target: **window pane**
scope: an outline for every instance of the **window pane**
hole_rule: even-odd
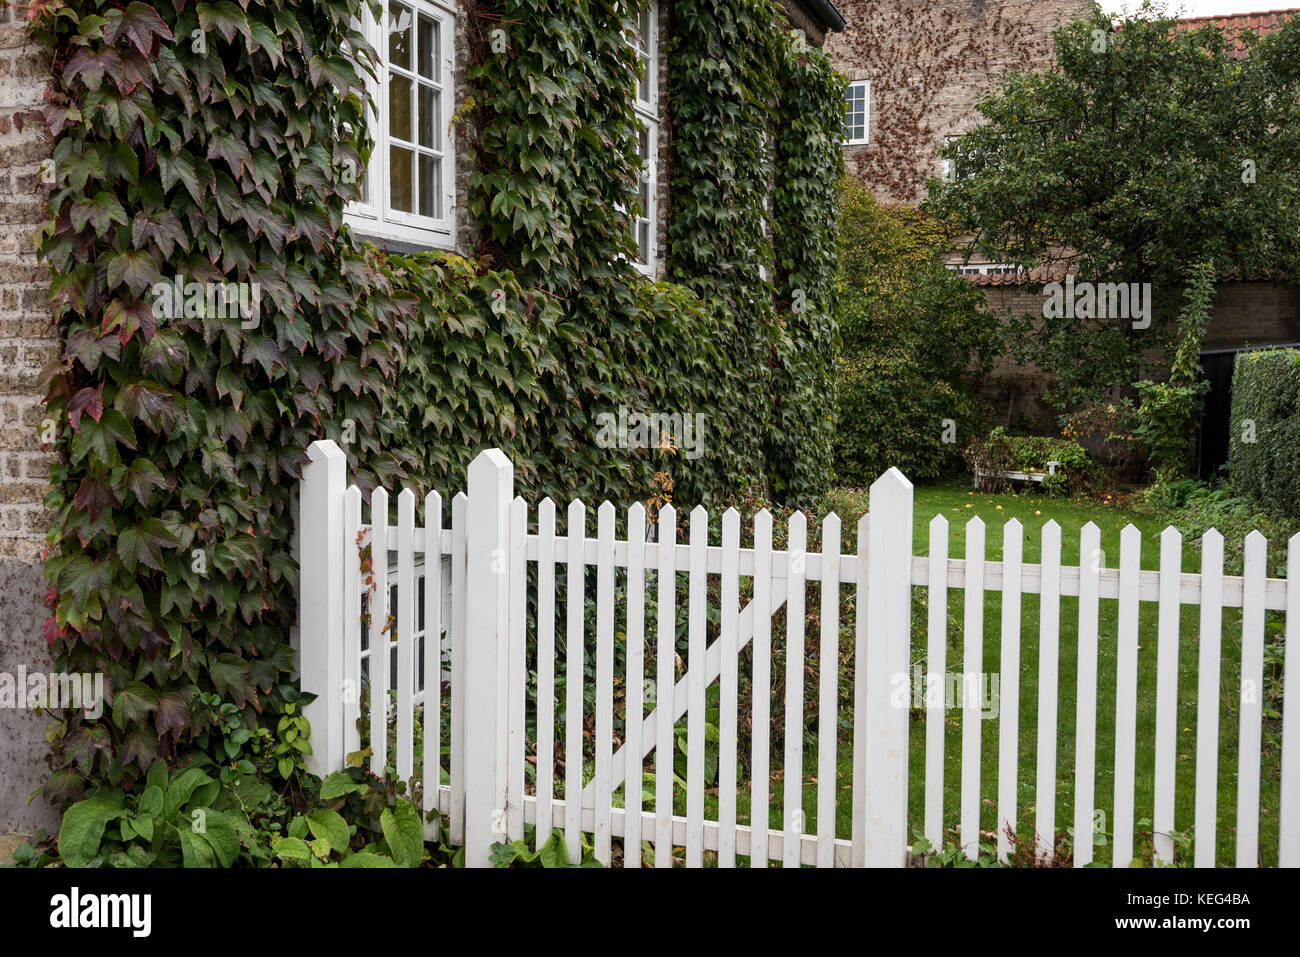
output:
[[[398,3],[392,3],[389,8],[388,30],[389,48],[389,64],[407,70],[411,69],[411,37],[412,15],[410,8]]]
[[[649,128],[641,130],[639,138],[639,155],[643,162],[648,164],[650,159],[650,147]]]
[[[392,209],[405,212],[412,212],[413,152],[401,147],[393,146],[390,149],[390,191],[389,204]]]
[[[419,75],[436,81],[438,77],[437,70],[440,32],[438,23],[422,13],[419,17],[417,47]]]
[[[433,87],[421,84],[419,88],[419,145],[434,149],[441,149],[440,134],[441,129],[440,98],[438,91]]]
[[[648,51],[650,43],[652,24],[652,18],[650,9],[648,7],[640,12],[639,27],[640,35],[638,44],[641,50]]]
[[[389,131],[391,136],[408,141],[412,140],[412,80],[396,75],[389,75]]]
[[[419,158],[419,215],[440,219],[443,215],[441,162],[439,158],[421,154]]]
[[[637,223],[637,238],[639,254],[639,261],[644,264],[650,263],[650,225],[648,221],[642,220]]]

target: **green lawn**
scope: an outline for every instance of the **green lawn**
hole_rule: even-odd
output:
[[[1025,526],[1025,563],[1039,562],[1042,525],[1053,519],[1062,527],[1063,565],[1078,565],[1080,528],[1091,520],[1100,527],[1107,568],[1118,564],[1120,530],[1132,521],[1143,534],[1142,568],[1158,568],[1158,536],[1164,526],[1148,514],[1113,505],[1051,498],[1034,492],[995,495],[970,493],[968,484],[944,483],[915,489],[914,553],[928,553],[928,523],[936,513],[949,518],[950,556],[964,557],[966,522],[977,516],[987,524],[987,558],[1000,559],[1003,523],[1014,517]],[[1241,609],[1224,609],[1221,668],[1217,862],[1229,866],[1235,859],[1236,791]],[[1037,721],[1039,598],[1026,594],[1022,602],[1018,798],[1022,837],[1032,833],[1037,751]],[[1195,776],[1198,606],[1183,606],[1178,681],[1176,830],[1190,831],[1193,820],[1192,790]],[[1077,598],[1061,597],[1056,809],[1057,832],[1070,828],[1073,822]],[[1095,805],[1105,816],[1103,830],[1109,835],[1114,798],[1114,743],[1117,601],[1102,599],[1100,607]],[[1140,609],[1135,820],[1152,817],[1155,710],[1156,605],[1143,602]],[[1261,864],[1277,864],[1280,723],[1266,719],[1261,790]],[[850,837],[851,681],[841,676],[837,835]],[[961,711],[948,711],[945,736],[944,821],[950,831],[960,814]],[[982,722],[981,830],[995,828],[999,724],[996,718]],[[924,809],[925,718],[913,712],[909,774],[909,817],[919,827]],[[985,600],[983,671],[999,673],[1001,594],[990,591]],[[962,670],[963,592],[949,589],[948,671]],[[828,505],[845,519],[845,551],[854,547],[851,523],[868,507],[866,490],[836,490]],[[803,801],[807,832],[816,829],[816,740],[806,733]],[[772,754],[771,826],[779,827],[782,820],[782,750],[774,740]],[[913,618],[913,660],[925,655],[925,589],[916,589]],[[1190,534],[1184,538],[1183,571],[1200,570],[1199,543]],[[841,619],[841,656],[852,650],[852,619]],[[780,654],[784,618],[780,615],[773,636],[774,651]],[[1137,824],[1137,855],[1149,838],[1149,826]],[[1094,859],[1109,865],[1112,847],[1098,844]],[[749,793],[738,797],[740,822],[748,821]],[[1241,540],[1227,539],[1228,565],[1241,548]],[[809,706],[805,729],[816,732],[815,707]],[[678,790],[675,812],[684,813],[686,796]],[[817,608],[816,586],[810,586],[808,609]],[[806,683],[805,698],[815,698],[815,684]],[[708,795],[710,817],[716,805],[716,793]]]

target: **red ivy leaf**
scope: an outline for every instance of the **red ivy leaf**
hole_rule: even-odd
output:
[[[68,402],[68,413],[70,424],[75,432],[80,433],[80,420],[83,412],[91,417],[94,421],[99,422],[103,412],[103,399],[102,395],[103,383],[94,388],[87,387],[80,389]]]

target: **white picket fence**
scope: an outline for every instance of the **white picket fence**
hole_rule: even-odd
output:
[[[740,517],[730,509],[721,518],[721,546],[708,545],[710,517],[702,507],[690,512],[688,540],[678,543],[672,507],[648,530],[642,505],[627,510],[625,537],[616,537],[616,508],[598,507],[594,539],[583,503],[568,505],[565,536],[556,535],[556,506],[546,499],[534,511],[513,493],[513,465],[496,449],[479,455],[447,516],[440,496],[428,495],[419,521],[414,493],[397,495],[397,525],[389,526],[389,494],[375,490],[365,524],[361,492],[346,482],[345,458],[333,441],[314,442],[300,490],[300,669],[302,688],[318,696],[309,707],[315,773],[336,771],[362,744],[358,723],[367,721],[371,770],[422,782],[426,810],[438,807],[471,866],[486,866],[493,842],[522,839],[525,824],[537,824],[537,846],[562,829],[571,862],[578,862],[585,833],[601,863],[611,864],[614,837],[623,839],[623,866],[640,866],[642,841],[652,843],[655,866],[672,866],[675,847],[696,868],[709,850],[724,868],[747,856],[753,866],[904,866],[908,861],[908,700],[912,588],[928,591],[923,830],[932,845],[942,840],[945,701],[948,590],[964,590],[963,675],[982,675],[986,592],[1002,593],[996,794],[981,794],[981,704],[972,693],[962,698],[959,822],[963,849],[976,857],[982,799],[995,798],[999,858],[1012,851],[1004,828],[1032,808],[1040,854],[1072,822],[1075,867],[1093,860],[1096,761],[1113,761],[1113,865],[1126,866],[1135,854],[1135,765],[1139,747],[1154,750],[1154,852],[1162,862],[1173,859],[1181,606],[1199,606],[1194,809],[1194,865],[1215,865],[1218,798],[1222,609],[1242,608],[1235,865],[1256,866],[1259,838],[1265,612],[1300,605],[1300,578],[1266,578],[1266,539],[1256,531],[1246,540],[1243,577],[1223,575],[1223,536],[1205,533],[1199,573],[1182,570],[1182,536],[1171,527],[1160,536],[1160,571],[1141,570],[1139,530],[1123,529],[1118,569],[1104,568],[1096,525],[1081,532],[1081,567],[1061,566],[1061,528],[1051,521],[1042,530],[1041,564],[1024,563],[1022,526],[1013,519],[1004,527],[1001,562],[985,559],[985,525],[976,517],[966,525],[966,556],[938,561],[912,555],[912,486],[892,469],[870,489],[870,512],[858,521],[857,554],[841,554],[839,517],[824,519],[820,553],[807,552],[806,518],[790,518],[787,549],[774,549],[770,514],[755,516],[753,548],[741,548]],[[1079,598],[1073,822],[1056,821],[1057,768],[1061,596]],[[1036,779],[1033,794],[1018,793],[1021,610],[1025,595],[1037,595],[1040,615]],[[1284,695],[1278,863],[1300,867],[1300,694]],[[803,717],[806,699],[816,703],[816,760],[805,769],[802,733],[786,734],[782,754],[771,754],[772,619],[786,606],[784,714]],[[737,821],[737,753],[743,737],[737,708],[740,652],[753,646],[749,780],[766,783],[781,768],[782,826],[769,827],[769,788],[751,788],[748,823]],[[1137,740],[1138,614],[1140,602],[1158,603],[1155,737]],[[852,719],[851,835],[836,835],[838,729],[840,714]],[[1118,599],[1116,687],[1098,689],[1099,602]],[[585,584],[594,567],[596,599],[594,676],[580,653],[564,656],[564,700],[555,700],[557,647],[582,649],[586,636]],[[820,583],[819,681],[804,688],[806,597],[809,582]],[[706,691],[718,681],[716,813],[706,813]],[[839,700],[841,597],[853,593],[853,701]],[[686,674],[677,676],[676,629],[680,578],[686,579]],[[1097,754],[1097,707],[1114,708],[1115,753]],[[674,775],[674,727],[686,720],[685,799]],[[948,556],[948,522],[940,515],[930,523],[930,556]],[[709,645],[706,613],[711,578],[719,589],[717,638]],[[804,772],[816,775],[815,827],[805,826]],[[621,710],[615,714],[615,644],[625,646]],[[1300,665],[1287,655],[1283,688],[1300,688]],[[528,662],[535,663],[536,708],[526,715]],[[563,629],[556,625],[557,577],[565,584]],[[642,807],[645,775],[654,774],[653,808]],[[585,709],[582,689],[595,678],[594,714]],[[1300,616],[1286,615],[1285,638],[1293,646]],[[367,590],[377,606],[364,632],[361,624]],[[1300,567],[1299,535],[1289,543],[1289,567]],[[395,705],[384,694],[361,694],[364,687],[395,690]],[[615,719],[625,716],[622,742],[615,749]],[[371,583],[362,569],[362,547],[369,548]],[[450,692],[449,721],[443,721],[444,683]],[[646,674],[645,648],[653,649],[654,673]],[[562,735],[546,734],[563,714]],[[566,759],[557,773],[557,737]],[[742,581],[753,597],[741,608]],[[528,717],[540,731],[527,741]],[[626,593],[616,601],[616,574]]]

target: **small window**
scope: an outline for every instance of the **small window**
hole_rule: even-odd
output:
[[[638,151],[642,164],[639,186],[640,203],[632,224],[638,252],[635,264],[640,271],[653,277],[656,270],[657,246],[657,202],[659,137],[660,117],[658,99],[658,3],[652,0],[639,14],[637,35],[631,39],[642,65],[642,75],[636,83],[635,109],[642,128],[639,133]]]
[[[353,228],[367,235],[449,249],[454,248],[455,188],[455,148],[447,129],[454,110],[454,53],[455,11],[450,4],[428,0],[381,0],[377,22],[368,4],[364,5],[364,31],[378,55],[379,84],[370,83],[374,109],[370,118],[375,147],[362,183],[361,200],[348,205],[345,218]]]
[[[869,142],[870,81],[857,81],[849,84],[845,96],[845,145],[863,145]]]

